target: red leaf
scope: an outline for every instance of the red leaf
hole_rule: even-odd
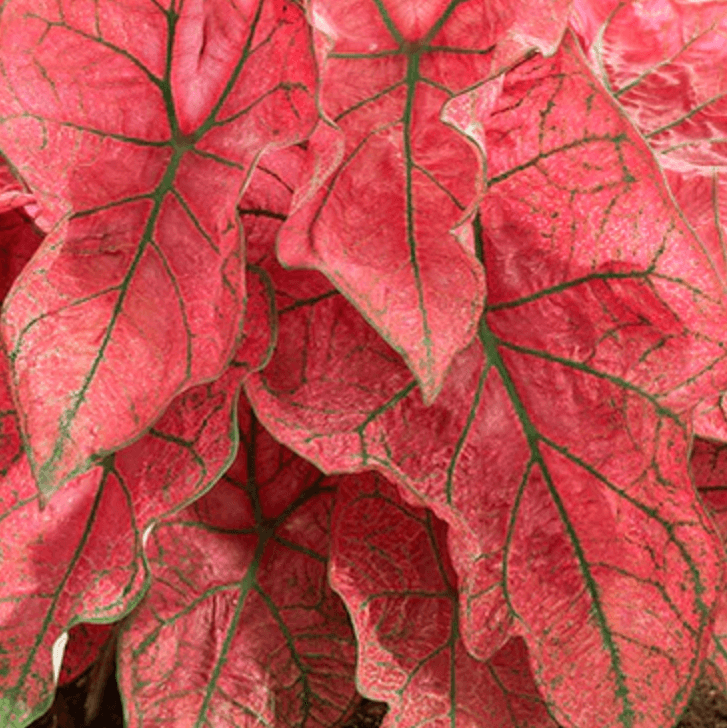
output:
[[[483,725],[500,728],[526,726],[555,726],[537,692],[528,663],[527,652],[521,639],[512,640],[487,662],[476,661],[466,651],[459,634],[458,597],[455,576],[447,558],[446,526],[429,512],[404,505],[394,487],[378,476],[367,474],[343,479],[338,487],[332,520],[331,583],[346,603],[353,618],[358,641],[357,682],[366,697],[389,702],[387,725],[417,726],[447,721],[451,725]]]
[[[453,94],[498,70],[499,55],[493,57],[493,45],[506,33],[531,16],[519,2],[501,14],[482,3],[452,3],[439,0],[411,7],[406,3],[312,1],[310,10],[321,68],[319,103],[329,121],[319,125],[310,142],[310,161],[293,205],[294,212],[280,234],[279,255],[285,265],[315,268],[326,274],[403,357],[417,377],[427,401],[435,399],[453,356],[471,341],[482,307],[485,280],[475,257],[470,227],[459,228],[482,193],[482,152],[438,119],[442,106]],[[521,37],[513,56],[524,53]]]
[[[453,95],[512,64],[534,48],[553,54],[565,27],[570,7],[569,0],[536,2],[419,2],[312,0],[309,11],[321,70],[319,106],[327,118],[310,139],[310,161],[293,205],[294,213],[281,231],[279,254],[284,265],[318,268],[354,303],[364,316],[403,357],[419,381],[426,402],[434,401],[453,357],[471,341],[482,307],[485,280],[475,256],[470,225],[461,225],[471,215],[482,192],[482,149],[470,144],[440,120],[442,106]]]
[[[20,438],[6,383],[2,394],[3,432],[0,468],[5,476],[0,501],[0,539],[4,569],[0,578],[0,675],[0,725],[19,723],[45,711],[52,697],[54,685],[50,656],[57,638],[79,621],[119,619],[136,605],[147,585],[141,549],[153,523],[202,495],[229,465],[235,436],[233,413],[242,370],[232,369],[218,382],[193,388],[176,399],[156,426],[138,442],[104,459],[99,466],[69,482],[62,497],[52,499],[42,512],[38,508],[36,490],[20,446]]]
[[[602,71],[607,86],[643,133],[664,168],[684,172],[699,169],[709,176],[714,168],[724,167],[727,157],[727,82],[722,71],[727,54],[723,36],[727,28],[727,2],[683,3],[672,0],[648,0],[620,2],[618,9],[607,18],[600,42],[592,45],[590,56],[594,66]]]
[[[0,155],[0,214],[28,205],[34,205],[35,199],[27,190],[22,183],[18,181],[10,169],[5,159]]]
[[[727,3],[681,3],[670,0],[649,0],[645,2],[625,2],[606,20],[599,43],[591,45],[596,29],[582,30],[582,41],[589,47],[592,64],[603,76],[604,82],[641,131],[663,167],[672,192],[689,222],[697,233],[720,278],[723,297],[727,288],[727,251],[724,238],[727,210],[727,81],[722,71],[727,61],[727,44],[723,41],[727,28]],[[700,436],[727,439],[727,421],[717,398],[711,398],[700,406],[694,422],[695,430]],[[579,11],[585,16],[597,10],[583,3]]]
[[[35,227],[27,214],[21,209],[12,209],[0,214],[0,302],[4,299],[16,279],[38,248],[43,238],[39,230]]]
[[[727,540],[727,445],[702,439],[697,437],[694,442],[690,461],[690,465],[694,481],[701,497],[708,507],[723,540]]]
[[[703,501],[706,505],[720,533],[723,543],[727,541],[727,444],[695,438],[690,463],[695,484]],[[712,615],[714,621],[712,639],[709,652],[709,658],[714,669],[720,673],[722,682],[727,676],[727,602],[723,583],[719,601]]]
[[[39,489],[46,495],[93,464],[94,458],[126,445],[157,419],[177,392],[219,376],[232,355],[242,322],[244,289],[242,247],[235,206],[259,155],[268,147],[293,143],[309,132],[316,116],[310,90],[314,81],[307,26],[298,6],[281,0],[248,2],[233,12],[224,0],[202,3],[130,5],[86,0],[63,9],[58,3],[15,0],[4,6],[0,35],[0,58],[3,68],[0,101],[9,115],[0,131],[0,143],[32,187],[48,217],[70,212],[54,229],[5,302],[2,329],[11,354],[14,390]]]
[[[120,639],[120,686],[129,710],[129,728],[145,725],[218,726],[263,724],[270,726],[329,726],[337,724],[351,707],[355,694],[353,682],[354,640],[345,609],[327,584],[328,524],[333,490],[314,467],[278,445],[256,422],[243,399],[239,409],[241,447],[235,464],[210,493],[174,518],[167,519],[154,530],[149,542],[148,557],[152,571],[152,588]]]
[[[506,75],[500,96],[482,88],[484,101],[493,104],[482,117],[489,157],[490,190],[483,203],[480,250],[487,274],[488,302],[476,342],[456,357],[437,402],[426,408],[401,362],[339,296],[306,296],[297,282],[270,268],[280,304],[279,344],[270,365],[245,385],[256,412],[275,436],[330,472],[375,467],[405,486],[409,502],[429,507],[450,526],[450,553],[460,581],[463,640],[473,655],[486,660],[515,629],[527,639],[540,688],[561,725],[622,724],[652,727],[677,720],[708,644],[724,556],[718,539],[694,493],[687,468],[688,418],[693,407],[727,383],[721,333],[726,325],[719,278],[672,203],[648,148],[591,75],[570,40],[551,62],[537,58]]]

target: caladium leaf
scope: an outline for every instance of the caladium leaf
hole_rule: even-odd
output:
[[[390,704],[385,725],[409,726],[432,725],[483,725],[499,728],[547,726],[557,728],[537,692],[522,639],[512,640],[490,660],[481,663],[468,654],[459,634],[458,597],[455,574],[447,557],[446,526],[425,509],[409,507],[400,498],[395,487],[376,474],[364,474],[340,479],[332,518],[330,579],[352,614],[358,642],[357,683],[364,696]]]
[[[157,3],[101,2],[62,3],[15,0],[4,4],[0,26],[0,144],[32,188],[42,206],[60,220],[5,302],[1,328],[11,356],[14,392],[34,474],[42,494],[48,494],[103,456],[139,437],[181,390],[219,376],[233,353],[242,324],[244,289],[242,241],[235,206],[259,156],[267,147],[292,143],[308,134],[315,121],[313,59],[303,12],[295,3],[278,0],[245,2],[232,9],[226,1]],[[55,164],[43,165],[49,147]]]
[[[23,209],[12,209],[0,214],[0,300],[3,300],[15,280],[37,250],[43,238],[43,234],[37,229],[28,215]]]
[[[694,482],[703,500],[706,504],[722,538],[727,541],[727,445],[719,442],[711,441],[700,438],[695,438],[690,461],[690,466]]]
[[[683,3],[672,0],[649,0],[645,2],[623,2],[606,18],[599,3],[580,3],[579,37],[590,51],[589,57],[608,88],[638,127],[656,154],[679,206],[703,243],[723,284],[727,287],[727,252],[724,233],[727,216],[727,82],[722,70],[727,62],[727,44],[723,41],[727,30],[727,3]],[[727,439],[727,421],[718,400],[713,398],[702,405],[694,420],[695,431],[702,436]],[[601,14],[604,25],[599,28],[582,20],[595,12]],[[593,43],[597,33],[600,42]]]
[[[475,343],[455,358],[438,400],[427,408],[395,352],[380,342],[340,295],[299,295],[295,307],[280,304],[296,296],[296,282],[271,272],[279,297],[279,344],[268,368],[246,380],[246,390],[263,423],[275,436],[328,471],[352,471],[373,466],[400,483],[409,502],[427,505],[450,526],[450,552],[460,582],[463,638],[470,653],[485,660],[515,631],[526,638],[539,687],[560,725],[660,726],[678,719],[708,645],[710,620],[722,574],[723,553],[718,537],[693,490],[688,471],[688,417],[696,404],[726,384],[722,338],[725,322],[720,278],[672,201],[646,144],[591,74],[571,38],[551,60],[533,59],[505,76],[496,94],[481,88],[481,120],[488,151],[490,188],[481,206],[475,236],[487,275],[488,300]],[[497,144],[517,129],[517,145]]]
[[[685,172],[666,169],[666,178],[678,204],[713,260],[715,268],[727,286],[727,243],[725,236],[727,217],[727,164],[722,167]],[[693,418],[693,426],[695,434],[708,439],[727,440],[727,418],[719,382],[715,382],[715,395],[706,399],[698,406]]]
[[[246,319],[243,334],[242,342],[231,362],[231,368],[241,367],[246,374],[265,367],[272,356],[277,340],[277,313],[275,307],[275,295],[270,278],[263,268],[250,264],[247,269],[247,286],[248,296],[246,308]]]
[[[641,2],[622,1],[598,31],[599,42],[590,44],[588,36],[582,39],[590,49],[589,57],[610,91],[624,108],[658,155],[659,162],[666,170],[689,171],[699,168],[708,174],[710,169],[723,167],[727,159],[727,81],[721,71],[727,52],[724,42],[724,34],[727,27],[727,2],[685,3],[674,0],[648,0]]]
[[[428,403],[436,397],[454,355],[472,341],[485,294],[483,272],[474,255],[471,227],[461,223],[470,216],[483,187],[483,150],[439,120],[442,105],[456,93],[489,76],[535,47],[553,53],[566,24],[569,1],[548,2],[545,14],[525,3],[446,0],[422,2],[312,0],[308,6],[321,68],[319,104],[328,121],[319,125],[309,143],[310,160],[293,203],[293,212],[281,232],[278,251],[284,265],[318,268],[355,304],[364,316],[403,357],[417,378]]]
[[[230,465],[236,443],[235,407],[244,367],[232,367],[219,381],[193,388],[176,398],[166,413],[141,440],[104,459],[99,466],[69,482],[62,496],[52,499],[43,511],[38,510],[38,496],[20,442],[20,437],[5,378],[3,394],[2,493],[0,500],[0,540],[2,544],[0,588],[0,725],[21,726],[47,708],[54,690],[51,655],[57,639],[78,621],[114,621],[134,608],[148,585],[142,554],[143,545],[155,522],[200,497]],[[245,363],[244,343],[237,359]]]
[[[120,637],[119,684],[127,710],[129,728],[154,725],[195,726],[330,726],[338,724],[350,709],[356,694],[353,681],[355,651],[353,634],[343,604],[327,583],[328,527],[334,489],[314,467],[275,442],[258,424],[244,398],[239,405],[240,450],[234,466],[206,496],[154,529],[147,547],[152,576],[150,592]]]
[[[714,521],[721,536],[723,543],[727,543],[727,447],[724,443],[697,438],[694,442],[690,463],[694,481],[701,497]],[[723,588],[720,599],[713,613],[713,632],[709,658],[712,664],[721,674],[723,681],[727,676],[727,602]]]

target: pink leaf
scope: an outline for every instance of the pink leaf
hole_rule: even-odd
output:
[[[670,188],[688,221],[696,231],[721,280],[723,291],[727,288],[727,248],[724,237],[727,212],[727,79],[723,72],[727,59],[727,45],[724,40],[727,29],[727,4],[723,2],[709,3],[683,3],[672,0],[650,0],[644,3],[625,2],[609,17],[603,28],[600,42],[592,46],[590,56],[594,67],[602,73],[604,82],[638,127],[663,166]],[[727,421],[717,399],[711,398],[701,405],[695,417],[695,431],[702,436],[727,439]],[[583,3],[580,11],[585,15],[600,10]],[[583,40],[589,47],[594,33],[584,33]]]
[[[438,392],[453,356],[472,340],[484,297],[484,279],[469,236],[458,236],[457,227],[469,216],[482,189],[482,152],[439,120],[440,108],[452,94],[492,73],[492,47],[503,28],[489,21],[484,4],[435,2],[411,7],[406,3],[342,2],[313,1],[310,8],[321,65],[320,106],[330,121],[319,125],[310,142],[309,164],[293,203],[293,213],[281,232],[279,254],[284,265],[315,268],[326,274],[404,358],[420,382],[426,401],[432,401]]]
[[[456,578],[447,558],[446,526],[425,510],[409,507],[399,497],[395,488],[380,477],[368,474],[341,479],[332,518],[331,583],[346,603],[352,615],[358,640],[357,682],[365,696],[390,703],[386,724],[405,727],[447,722],[451,725],[485,725],[495,728],[513,728],[521,726],[555,726],[539,696],[528,666],[527,652],[520,639],[511,641],[490,660],[481,663],[468,654],[460,637]]]
[[[175,395],[194,385],[218,377],[234,352],[242,321],[244,291],[242,237],[234,208],[260,154],[268,147],[293,143],[309,132],[316,117],[311,92],[314,81],[307,26],[298,5],[280,0],[245,2],[234,10],[222,0],[143,5],[89,0],[70,4],[16,0],[4,6],[0,34],[0,102],[7,111],[0,133],[0,144],[31,186],[46,214],[59,221],[29,268],[23,272],[5,303],[1,328],[11,354],[14,393],[39,489],[46,495],[93,464],[94,458],[126,445],[157,419]]]
[[[608,88],[623,106],[657,154],[661,165],[666,169],[688,172],[697,168],[709,176],[713,167],[722,168],[727,161],[727,81],[722,70],[727,56],[724,34],[727,29],[727,2],[698,3],[673,0],[646,0],[642,2],[624,1],[606,21],[600,42],[592,46],[590,56],[595,67],[601,70]]]
[[[257,423],[243,399],[239,409],[241,447],[235,464],[209,494],[175,517],[167,519],[154,530],[149,541],[148,556],[152,572],[152,588],[120,640],[120,686],[129,710],[129,728],[145,725],[216,726],[264,724],[270,726],[331,726],[339,722],[351,707],[355,694],[353,682],[354,638],[343,605],[327,584],[328,527],[333,489],[315,468],[276,443]]]
[[[55,689],[51,668],[51,654],[56,638],[80,621],[118,619],[134,607],[148,585],[141,551],[154,522],[197,498],[211,486],[230,463],[235,435],[233,415],[242,370],[231,369],[220,381],[195,387],[177,398],[152,430],[136,443],[104,459],[97,467],[69,482],[62,496],[52,499],[43,511],[38,510],[38,495],[20,444],[20,438],[6,383],[2,392],[3,432],[0,471],[4,474],[0,511],[0,538],[3,569],[0,578],[0,671],[3,677],[0,687],[0,723],[28,720],[46,710]]]
[[[692,488],[687,465],[691,409],[727,383],[722,337],[726,322],[719,277],[674,206],[648,148],[587,69],[571,39],[552,60],[534,59],[508,74],[481,120],[488,150],[490,186],[474,228],[487,275],[488,301],[476,340],[454,360],[436,403],[426,407],[404,365],[339,296],[320,290],[313,296],[284,271],[268,267],[278,294],[279,342],[271,364],[245,382],[246,391],[266,428],[326,471],[353,471],[374,467],[402,485],[408,503],[428,506],[450,526],[450,555],[459,579],[463,640],[472,654],[487,660],[515,630],[527,640],[539,687],[561,726],[621,723],[631,726],[657,726],[677,720],[707,648],[724,558],[719,540]]]
[[[29,205],[35,204],[35,199],[15,176],[4,159],[0,155],[0,215],[12,210]]]
[[[723,541],[727,543],[727,444],[697,438],[694,442],[690,463],[695,485],[698,489],[700,495],[715,523]],[[715,678],[715,682],[723,682],[727,676],[727,603],[723,584],[719,601],[713,613],[714,624],[709,656],[713,669],[719,673]]]

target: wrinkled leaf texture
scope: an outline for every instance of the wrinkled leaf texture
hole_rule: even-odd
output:
[[[530,2],[465,3],[442,0],[416,4],[376,0],[313,0],[309,4],[320,71],[318,102],[327,123],[320,123],[310,141],[312,157],[293,203],[293,210],[281,233],[278,251],[283,264],[315,268],[326,274],[405,360],[418,379],[427,403],[438,394],[453,356],[471,341],[482,309],[484,282],[482,268],[475,256],[471,225],[465,224],[482,192],[483,151],[480,139],[469,140],[439,119],[443,104],[464,89],[488,77],[536,47],[552,54],[564,29],[569,3],[548,1],[546,14]]]
[[[6,358],[3,362],[1,469],[3,476],[0,529],[2,567],[0,587],[3,596],[0,641],[0,725],[23,725],[47,708],[54,691],[51,654],[56,640],[75,624],[86,621],[101,624],[116,620],[134,608],[149,584],[143,556],[144,535],[157,520],[201,496],[230,465],[236,441],[235,408],[240,381],[248,371],[265,363],[272,341],[272,327],[265,324],[269,308],[261,278],[251,272],[248,287],[251,309],[257,312],[255,331],[244,337],[232,365],[218,381],[193,388],[176,398],[165,414],[146,435],[132,445],[106,457],[97,467],[68,483],[62,498],[52,499],[45,510],[38,510],[38,496],[21,443],[18,421],[9,392]],[[67,680],[88,664],[100,643],[90,641],[74,643],[82,655],[71,653],[60,680]],[[27,253],[25,238],[14,236],[3,243],[18,242],[17,256]]]
[[[32,470],[42,493],[48,495],[73,476],[86,471],[100,458],[139,437],[183,389],[219,377],[234,352],[244,313],[244,252],[235,206],[260,154],[269,146],[290,143],[306,136],[315,120],[313,58],[301,8],[284,0],[247,1],[232,8],[226,1],[188,3],[32,2],[16,0],[3,4],[0,29],[0,146],[30,185],[53,228],[6,298],[0,327],[10,355],[13,389]]]
[[[366,696],[389,703],[387,722],[401,727],[438,724],[463,725],[556,727],[537,691],[529,667],[523,640],[516,637],[485,662],[475,660],[466,650],[460,636],[456,577],[446,555],[446,525],[424,509],[406,506],[394,487],[378,475],[344,478],[339,483],[332,520],[331,583],[347,603],[353,617],[358,645],[357,681]]]
[[[686,3],[649,1],[641,3],[623,3],[613,12],[600,32],[599,43],[594,43],[594,30],[582,30],[582,40],[591,49],[589,58],[604,82],[635,123],[657,156],[673,194],[686,218],[697,233],[723,284],[727,286],[727,246],[724,235],[727,218],[727,78],[723,72],[727,58],[727,6],[723,3]],[[705,437],[726,439],[727,421],[718,397],[704,402],[694,423],[695,431]]]
[[[498,89],[483,87],[471,93],[485,131],[490,187],[480,206],[475,240],[487,277],[487,302],[475,342],[455,358],[438,399],[427,407],[402,361],[326,281],[281,270],[268,255],[267,264],[278,295],[278,345],[268,368],[246,380],[245,389],[266,428],[327,471],[355,471],[373,467],[400,484],[410,503],[428,506],[450,526],[449,548],[459,579],[463,640],[472,655],[487,660],[514,633],[527,639],[538,684],[554,716],[563,725],[669,725],[682,710],[705,652],[722,572],[720,541],[692,488],[687,467],[689,412],[725,378],[723,285],[719,275],[673,203],[648,147],[593,75],[570,36],[551,60],[535,57],[507,74]],[[243,198],[243,212],[260,228],[264,213]]]
[[[21,454],[16,419],[4,396],[4,488],[2,496],[2,578],[2,681],[0,699],[0,724],[17,725],[47,708],[54,689],[50,656],[55,639],[79,621],[113,622],[133,608],[148,586],[143,559],[143,535],[158,518],[196,498],[208,488],[228,466],[235,436],[232,409],[240,377],[234,368],[218,383],[193,388],[176,400],[155,427],[136,443],[106,458],[102,464],[67,484],[63,498],[52,499],[42,512],[26,458]]]
[[[256,421],[243,397],[239,407],[240,449],[235,463],[211,492],[177,515],[162,522],[151,535],[148,550],[152,587],[122,635],[119,680],[126,701],[129,728],[140,726],[252,726],[256,725],[327,726],[338,724],[349,712],[356,696],[353,678],[355,643],[346,611],[327,581],[329,517],[335,489],[315,467],[278,444]]]
[[[8,1],[0,12],[0,147],[12,162],[0,175],[3,317],[0,526],[0,724],[24,726],[48,706],[57,680],[68,680],[94,657],[107,624],[125,617],[118,671],[130,725],[333,725],[343,720],[360,692],[390,704],[386,725],[669,726],[679,717],[704,659],[727,674],[727,607],[721,597],[725,423],[719,394],[727,388],[723,176],[725,112],[719,61],[724,52],[724,3],[515,3],[310,0],[306,8],[280,0],[141,3]],[[59,676],[54,675],[53,649],[70,629],[72,640]]]

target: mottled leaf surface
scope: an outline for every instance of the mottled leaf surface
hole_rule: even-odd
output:
[[[406,506],[394,487],[378,475],[367,474],[340,479],[332,520],[331,583],[345,601],[352,615],[358,644],[357,683],[366,697],[389,703],[385,726],[449,725],[456,726],[486,725],[493,728],[558,727],[548,714],[533,681],[524,644],[520,637],[510,641],[488,661],[478,661],[468,654],[460,637],[458,594],[455,574],[447,556],[446,526],[425,509]]]
[[[0,155],[0,213],[4,213],[10,210],[19,208],[28,205],[34,205],[35,199],[21,182],[16,177],[4,158]]]
[[[459,92],[502,70],[536,48],[547,54],[554,53],[566,25],[571,2],[564,0],[533,3],[436,0],[427,3],[385,0],[345,1],[313,0],[308,4],[320,70],[319,106],[325,118],[311,138],[307,167],[295,193],[293,212],[282,231],[277,252],[285,265],[314,268],[324,273],[408,363],[429,403],[437,396],[453,356],[472,340],[483,303],[484,283],[481,267],[474,255],[471,226],[461,224],[470,217],[483,188],[484,151],[476,136],[469,140],[440,119],[443,106]]]
[[[727,28],[727,2],[684,3],[673,0],[648,0],[644,2],[622,1],[600,29],[599,42],[590,45],[590,58],[601,71],[608,88],[641,130],[664,168],[677,171],[688,171],[697,168],[709,175],[711,169],[724,167],[727,157],[727,82],[723,70],[724,61],[727,56],[724,39]]]
[[[0,213],[0,300],[4,299],[17,277],[37,250],[43,239],[43,235],[40,230],[36,228],[28,214],[21,208],[16,208]]]
[[[724,294],[727,289],[727,248],[724,231],[727,217],[727,78],[724,73],[727,56],[727,3],[682,3],[671,0],[650,0],[646,2],[623,2],[606,18],[599,3],[580,3],[579,10],[584,19],[600,12],[603,25],[585,22],[579,24],[579,37],[590,51],[589,58],[608,88],[643,134],[663,168],[671,190],[687,220],[697,233],[720,278]],[[696,432],[705,437],[727,439],[727,421],[716,397],[702,404],[694,423]]]
[[[309,162],[293,203],[294,211],[281,232],[279,255],[286,265],[315,268],[324,273],[403,357],[419,381],[426,401],[432,401],[439,391],[453,356],[471,341],[482,307],[485,286],[481,266],[475,257],[470,226],[461,227],[483,190],[483,150],[440,120],[441,107],[458,92],[480,81],[539,43],[553,50],[565,24],[567,2],[549,7],[550,28],[528,34],[524,27],[545,17],[522,3],[490,3],[441,0],[429,3],[313,0],[309,5],[321,70],[319,104],[327,118],[310,140]]]
[[[76,477],[40,511],[37,493],[27,460],[22,451],[17,421],[10,400],[6,377],[3,395],[2,452],[3,489],[0,498],[0,719],[1,725],[22,726],[47,709],[54,692],[51,657],[54,641],[78,621],[110,622],[118,619],[137,604],[148,584],[142,553],[144,538],[158,519],[194,500],[213,484],[231,462],[236,435],[234,411],[241,374],[235,368],[216,383],[196,387],[177,398],[162,419],[140,441],[108,457],[85,475]]]
[[[244,291],[243,248],[235,206],[258,158],[267,147],[290,144],[308,134],[315,119],[313,61],[304,15],[298,5],[280,0],[194,3],[70,2],[5,2],[0,25],[0,146],[31,187],[46,215],[57,222],[38,255],[17,281],[3,308],[2,332],[11,356],[13,388],[35,478],[46,495],[104,455],[129,443],[158,418],[174,396],[193,385],[219,377],[234,351],[242,324]]]
[[[120,685],[131,727],[164,725],[185,726],[329,726],[338,724],[351,708],[355,693],[352,677],[356,651],[346,609],[327,583],[328,535],[333,489],[313,466],[275,442],[258,424],[245,400],[239,402],[240,448],[236,463],[210,492],[187,509],[161,523],[150,536],[147,552],[153,580],[149,593],[120,639]]]
[[[727,447],[724,443],[700,438],[695,438],[690,463],[694,483],[721,536],[723,543],[727,543]],[[714,625],[709,657],[714,666],[721,674],[723,680],[727,678],[727,602],[723,585],[719,601],[713,613]]]
[[[534,59],[507,75],[497,94],[481,93],[490,187],[475,225],[475,239],[487,276],[488,299],[475,342],[455,359],[437,401],[427,408],[397,354],[378,340],[351,307],[333,292],[310,297],[279,272],[272,275],[280,300],[297,299],[295,305],[279,306],[279,341],[270,366],[247,380],[246,389],[263,422],[273,433],[330,472],[375,467],[402,485],[409,501],[427,505],[451,527],[450,552],[459,580],[463,640],[481,660],[492,656],[513,632],[527,639],[536,680],[555,718],[564,726],[600,725],[657,726],[674,722],[682,710],[708,644],[711,613],[721,578],[722,547],[693,490],[689,476],[687,416],[703,396],[725,380],[722,335],[725,321],[719,277],[673,204],[647,146],[592,76],[570,39],[552,60]],[[517,128],[517,143],[502,142]]]

